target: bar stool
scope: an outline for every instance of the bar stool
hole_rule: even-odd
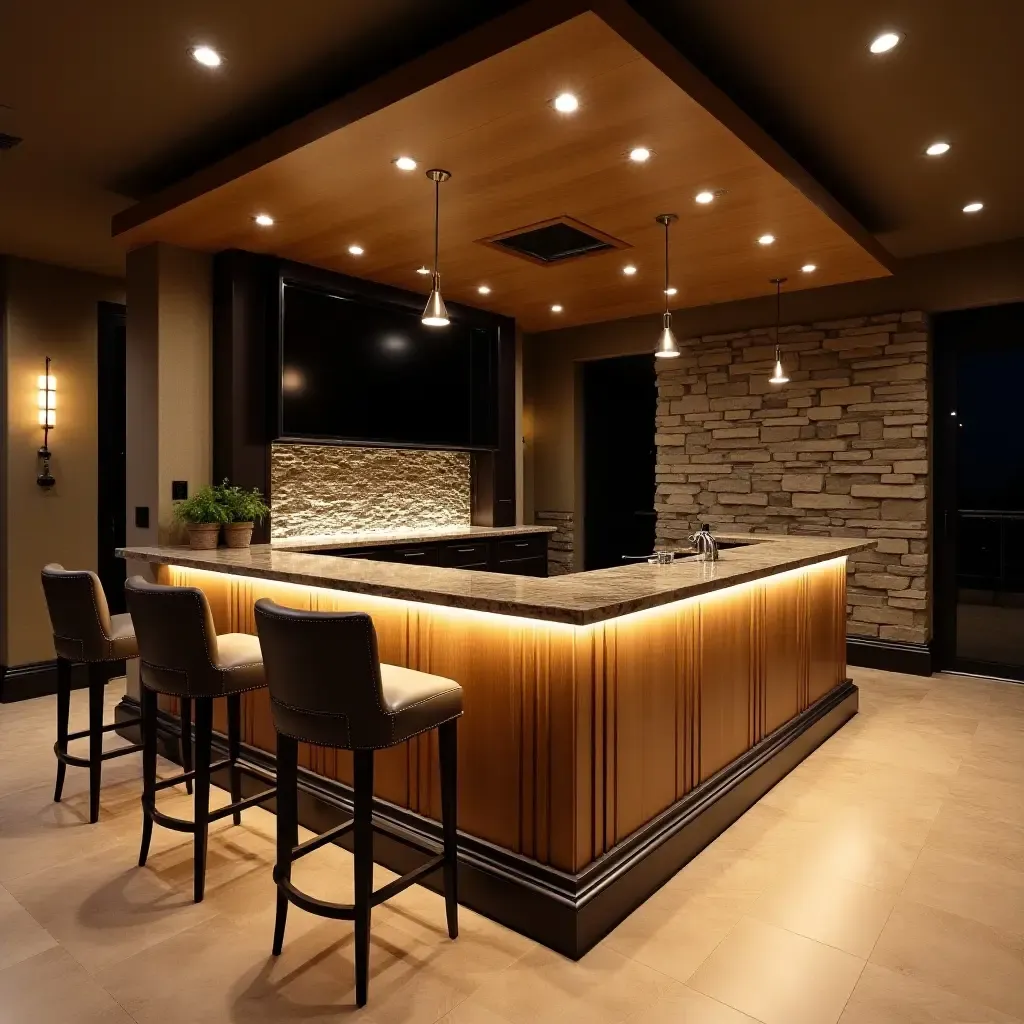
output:
[[[154,822],[170,829],[194,835],[194,902],[203,901],[209,824],[231,814],[234,824],[241,824],[241,810],[267,801],[276,795],[275,777],[257,766],[240,760],[241,732],[241,693],[266,686],[259,641],[255,636],[238,633],[217,635],[206,596],[197,588],[156,585],[136,576],[125,582],[127,601],[138,636],[142,701],[143,753],[143,827],[139,866],[146,865]],[[156,780],[158,693],[195,701],[195,768],[168,779]],[[155,809],[156,793],[187,779],[194,779],[194,821],[173,817]],[[228,758],[211,763],[213,699],[227,697]],[[209,807],[211,773],[225,768],[229,770],[231,802],[211,813]],[[242,773],[273,784],[268,788],[242,800]]]
[[[457,722],[462,713],[462,688],[450,679],[380,663],[373,621],[364,613],[320,613],[290,609],[263,598],[255,604],[255,618],[263,652],[277,737],[278,801],[276,882],[278,889],[273,954],[281,954],[289,901],[312,914],[355,922],[356,1004],[363,1007],[367,999],[371,909],[443,867],[448,933],[453,940],[458,936],[457,864]],[[373,823],[372,818],[374,751],[393,746],[436,727],[439,741],[443,835],[443,853],[409,844],[433,856],[418,868],[373,892]],[[298,845],[297,774],[297,742],[354,751],[354,819]],[[354,834],[355,904],[328,903],[299,891],[291,882],[291,863],[351,830]]]
[[[104,696],[105,685],[115,674],[118,662],[138,657],[138,648],[131,617],[127,614],[110,614],[107,600],[98,576],[92,571],[69,571],[56,562],[42,568],[41,579],[50,617],[57,660],[57,742],[53,745],[58,767],[53,801],[61,801],[67,766],[86,767],[90,773],[90,824],[98,821],[102,762],[143,750],[141,744],[134,744],[103,752],[103,735],[119,727],[129,727],[141,723],[141,717],[124,719],[119,723],[103,724]],[[89,705],[89,727],[85,730],[68,733],[73,663],[86,663],[88,673]],[[183,763],[190,764],[189,703],[183,702],[180,738]],[[68,742],[85,738],[90,740],[88,758],[68,754]]]

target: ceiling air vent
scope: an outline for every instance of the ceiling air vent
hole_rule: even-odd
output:
[[[23,141],[22,138],[5,133],[0,132],[0,151],[10,150],[14,148]]]
[[[541,265],[550,265],[611,250],[628,248],[628,244],[568,216],[562,217],[520,228],[480,240],[483,244]]]

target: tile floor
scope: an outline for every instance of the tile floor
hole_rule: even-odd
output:
[[[273,917],[273,816],[259,809],[246,811],[241,828],[218,822],[211,841],[207,900],[191,904],[191,847],[188,837],[157,828],[148,868],[135,867],[140,826],[138,757],[108,763],[100,824],[85,825],[86,772],[70,769],[63,804],[52,804],[53,699],[0,707],[0,1024],[54,1021],[63,1024],[212,1024],[359,1019],[370,1024],[575,1024],[1022,1024],[1024,1015],[1024,686],[956,677],[919,678],[855,669],[862,712],[576,965],[470,911],[462,911],[460,940],[447,941],[442,900],[417,886],[374,914],[369,1007],[353,1010],[351,928],[291,910],[284,955],[269,956]],[[350,873],[347,853],[330,847],[297,865],[297,882],[329,898],[345,899]],[[164,797],[170,811],[187,809],[187,797],[172,791]],[[76,693],[74,713],[82,721],[85,695]]]

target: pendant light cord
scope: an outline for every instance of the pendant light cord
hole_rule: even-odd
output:
[[[439,187],[440,181],[435,177],[435,247],[434,274],[435,280],[438,275],[439,253]]]
[[[667,219],[664,225],[665,231],[665,281],[664,285],[665,305],[665,310],[666,314],[670,312],[669,307],[669,231],[670,222]]]
[[[780,346],[779,337],[781,317],[781,279],[776,279],[776,326],[775,337],[777,362],[780,358]]]

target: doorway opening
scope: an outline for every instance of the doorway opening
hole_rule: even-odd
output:
[[[936,657],[939,668],[1024,680],[1024,436],[1019,427],[1020,380],[1024,378],[1024,303],[942,314],[935,318],[936,373],[934,466],[935,470]]]
[[[653,552],[655,536],[655,427],[657,396],[654,356],[649,354],[588,361],[582,366],[584,480],[584,568],[588,571],[622,564],[623,556],[641,556]]]
[[[126,577],[126,562],[115,557],[114,551],[126,543],[126,333],[125,306],[101,301],[98,310],[98,353],[97,360],[98,382],[98,445],[97,572],[106,593],[111,613],[125,612],[124,582]]]

